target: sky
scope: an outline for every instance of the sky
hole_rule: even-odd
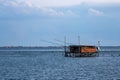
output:
[[[119,37],[120,31],[120,0],[0,0],[0,46],[59,46],[64,45],[64,37],[66,36],[67,43],[78,44],[78,36],[80,36],[80,44],[87,45],[97,45],[97,42],[100,41],[102,46],[120,46],[120,35]]]

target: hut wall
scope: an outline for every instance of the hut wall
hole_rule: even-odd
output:
[[[81,53],[96,53],[97,52],[95,47],[91,47],[85,46],[83,47],[81,47]]]

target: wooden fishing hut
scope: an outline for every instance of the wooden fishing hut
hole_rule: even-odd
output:
[[[98,49],[98,47],[90,45],[71,45],[67,47],[65,47],[65,57],[86,57],[99,56]]]

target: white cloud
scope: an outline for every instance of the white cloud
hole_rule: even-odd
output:
[[[78,14],[74,14],[76,13],[71,10],[67,10],[67,12],[66,13],[71,16],[74,16]]]
[[[56,16],[64,16],[64,13],[61,11],[56,11],[55,9],[49,8],[38,8],[43,11],[41,12],[47,14],[45,15]]]
[[[0,0],[0,3],[3,4],[15,6],[18,6],[20,4],[21,5],[25,4],[30,7],[60,7],[73,6],[82,4],[93,5],[104,5],[102,4],[106,5],[113,4],[111,5],[116,4],[120,4],[120,0]]]
[[[55,16],[59,16],[74,15],[75,17],[76,13],[68,8],[68,10],[63,10],[65,11],[59,10],[58,11],[56,7],[68,7],[76,5],[84,4],[91,5],[102,5],[100,4],[104,5],[103,4],[107,5],[112,4],[120,4],[120,0],[0,0],[0,5],[4,5],[5,7],[7,6],[10,12],[11,11],[17,13],[24,13],[29,14],[33,13],[37,12],[36,13],[41,15],[41,13],[44,13],[46,15]],[[88,11],[90,14],[98,16],[104,15],[104,12],[101,11],[96,9],[90,8]],[[5,12],[5,10],[6,9],[1,9],[4,10],[3,12]],[[7,7],[6,10],[7,12]]]
[[[112,4],[120,4],[120,0],[86,0],[85,2],[89,4],[98,5],[99,4],[103,5],[103,4],[107,5]]]
[[[16,7],[20,5],[16,2],[12,1],[8,4],[10,5],[14,7]]]
[[[87,4],[90,5],[88,4],[93,5],[103,4],[101,5],[106,4],[104,5],[113,4],[120,4],[120,0],[22,0],[18,2],[26,2],[31,6],[44,7],[62,7],[71,6],[83,4]],[[15,0],[17,1],[19,0]]]
[[[71,16],[75,15],[73,16],[77,15],[71,10],[59,10],[49,7],[42,7],[37,5],[33,5],[35,4],[28,1],[23,1],[25,0],[21,1],[23,0],[19,1],[17,1],[13,0],[15,1],[11,0],[13,1],[8,0],[4,1],[4,0],[0,2],[3,3],[4,7],[3,11],[4,10],[3,12],[7,13],[4,11],[7,11],[8,8],[10,11],[10,13],[6,12],[9,14],[22,14],[20,13],[27,14],[34,14],[41,15],[56,16]]]
[[[88,11],[88,13],[93,15],[100,16],[104,15],[104,13],[103,12],[96,9],[90,8]]]
[[[54,16],[79,16],[73,11],[68,9],[68,10],[63,11],[50,8],[38,8],[42,11],[41,12],[47,15]]]

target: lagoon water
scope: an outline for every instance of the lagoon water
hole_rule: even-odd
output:
[[[85,57],[76,58],[68,57],[64,57],[64,53],[62,48],[0,48],[0,80],[120,80],[120,47],[101,47],[100,56],[98,57]]]

